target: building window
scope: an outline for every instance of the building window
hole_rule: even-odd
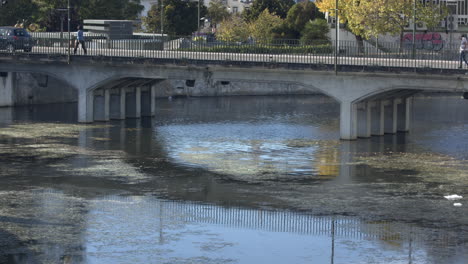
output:
[[[232,11],[233,9],[233,13],[238,13],[238,7],[233,7]]]

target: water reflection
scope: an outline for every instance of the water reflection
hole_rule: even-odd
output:
[[[133,119],[88,125],[74,124],[65,114],[48,118],[62,121],[46,122],[39,109],[34,116],[14,113],[2,117],[0,133],[0,235],[6,242],[0,251],[0,262],[7,260],[13,263],[160,263],[419,263],[463,263],[467,258],[468,220],[464,207],[455,208],[443,195],[456,193],[467,197],[466,151],[456,147],[456,140],[446,138],[443,133],[459,133],[462,138],[468,136],[468,130],[457,120],[432,127],[424,118],[418,120],[418,113],[430,111],[425,103],[437,104],[438,100],[425,98],[415,102],[414,131],[409,134],[388,135],[351,142],[338,141],[338,105],[323,97],[242,97],[158,101],[157,119]],[[463,110],[465,106],[446,104]]]

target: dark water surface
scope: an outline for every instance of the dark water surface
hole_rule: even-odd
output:
[[[319,96],[295,96],[291,97],[253,97],[166,99],[157,100],[157,117],[85,125],[76,123],[76,104],[68,104],[27,108],[0,108],[0,263],[344,263],[399,263],[468,264],[468,101],[454,96],[427,96],[414,99],[412,132],[347,142],[339,140],[339,106],[328,98]],[[456,194],[464,197],[453,202],[443,197]]]

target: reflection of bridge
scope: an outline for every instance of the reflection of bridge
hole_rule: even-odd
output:
[[[415,93],[426,90],[432,91],[461,92],[465,90],[466,78],[459,75],[460,71],[451,69],[457,63],[452,61],[416,60],[385,58],[362,58],[340,57],[338,61],[341,71],[338,75],[328,69],[333,68],[333,56],[269,54],[218,53],[188,51],[160,51],[138,50],[101,51],[97,56],[73,56],[70,64],[66,63],[65,49],[57,48],[57,54],[43,54],[41,49],[33,54],[20,53],[3,56],[0,62],[2,85],[11,91],[15,90],[15,72],[39,73],[55,77],[78,91],[78,118],[80,122],[92,122],[96,120],[123,119],[127,117],[155,116],[155,93],[162,88],[161,81],[168,80],[185,80],[185,88],[192,90],[195,95],[203,91],[216,95],[218,91],[229,89],[230,83],[250,81],[291,84],[320,91],[338,101],[341,105],[340,122],[341,139],[353,139],[410,130],[411,96]]]
[[[355,217],[334,216],[317,216],[289,211],[277,211],[231,207],[221,207],[212,205],[171,201],[158,201],[160,207],[165,217],[177,220],[215,224],[236,228],[242,228],[262,230],[273,232],[281,232],[332,236],[353,239],[378,239],[384,241],[407,242],[411,239],[413,241],[423,241],[424,237],[409,225],[382,221],[369,222],[363,221]]]

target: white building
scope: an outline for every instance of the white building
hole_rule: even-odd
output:
[[[230,13],[242,13],[244,10],[249,8],[253,1],[254,0],[222,0]],[[146,16],[152,5],[158,4],[159,0],[141,0],[141,4],[144,6],[144,10],[141,12],[140,16]],[[208,7],[211,1],[212,0],[199,0],[202,2],[199,2],[207,7]],[[192,0],[190,1],[194,1],[196,0]]]

